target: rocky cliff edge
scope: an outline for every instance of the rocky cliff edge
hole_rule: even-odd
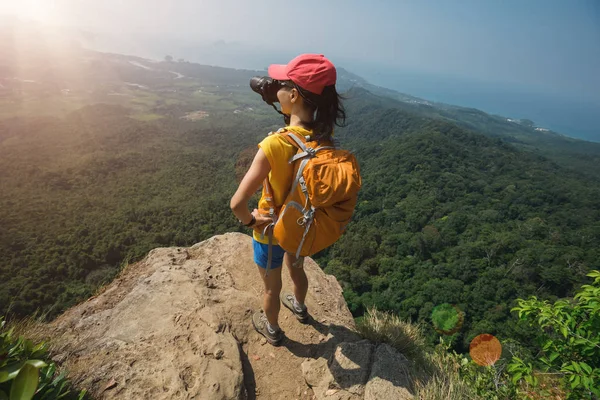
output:
[[[360,338],[355,332],[353,318],[345,303],[340,286],[334,277],[325,274],[313,260],[306,258],[305,268],[310,284],[306,302],[312,317],[309,324],[302,325],[283,306],[280,315],[280,325],[286,336],[281,346],[272,348],[252,327],[251,314],[260,308],[263,285],[253,260],[251,237],[238,233],[229,233],[206,240],[189,248],[175,247],[154,249],[140,262],[127,266],[117,278],[97,295],[70,309],[46,327],[44,333],[51,341],[55,360],[68,369],[70,378],[77,386],[88,389],[93,397],[99,399],[352,399],[409,399],[408,361],[387,344],[376,345]],[[283,271],[283,289],[291,290],[289,275]]]

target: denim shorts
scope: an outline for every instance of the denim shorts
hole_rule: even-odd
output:
[[[257,241],[253,237],[254,260],[257,265],[262,268],[266,269],[268,260],[268,244],[264,244]],[[278,268],[282,266],[285,252],[281,247],[277,245],[272,245],[272,261],[270,269]]]

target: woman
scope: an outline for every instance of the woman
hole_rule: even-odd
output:
[[[293,177],[294,166],[289,162],[298,150],[281,135],[276,132],[269,135],[258,145],[259,149],[249,169],[231,200],[231,209],[243,225],[253,228],[254,259],[264,283],[263,310],[254,314],[253,323],[256,330],[266,338],[269,343],[276,345],[282,340],[283,334],[278,324],[280,301],[291,310],[300,322],[305,323],[308,319],[308,312],[304,303],[308,288],[308,280],[301,263],[297,267],[295,255],[286,252],[276,244],[272,247],[272,260],[268,274],[264,273],[267,267],[268,239],[262,230],[274,221],[256,209],[251,213],[248,209],[248,201],[268,176],[275,205],[281,207],[288,193]],[[335,87],[337,74],[334,65],[322,55],[312,54],[302,54],[286,65],[271,65],[268,70],[269,75],[279,87],[277,93],[277,99],[281,106],[281,111],[290,123],[284,129],[323,143],[331,142],[334,125],[340,126],[346,117]],[[293,293],[280,294],[282,286],[281,274],[282,264],[286,265],[294,285]],[[266,192],[265,187],[257,207],[262,210],[269,209],[266,199]]]

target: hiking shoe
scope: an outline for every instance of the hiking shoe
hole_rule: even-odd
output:
[[[274,334],[270,333],[267,327],[267,323],[268,321],[263,311],[261,310],[254,313],[252,320],[254,327],[258,333],[262,334],[270,344],[276,346],[280,343],[284,336],[282,330],[278,329]]]
[[[295,295],[288,293],[281,292],[280,299],[284,306],[292,311],[292,312],[301,323],[305,323],[308,321],[309,315],[305,305],[304,310],[298,311],[294,305]]]

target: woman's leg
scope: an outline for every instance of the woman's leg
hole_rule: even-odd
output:
[[[281,291],[282,285],[281,272],[282,268],[280,267],[272,269],[269,269],[267,277],[265,277],[265,269],[257,266],[259,274],[260,274],[263,280],[265,291],[264,289],[263,302],[263,310],[271,326],[276,327],[278,326],[278,318],[280,307],[280,303],[279,296]]]
[[[306,274],[304,270],[303,265],[299,267],[293,265],[297,260],[295,256],[291,254],[286,252],[284,256],[284,263],[287,267],[289,271],[292,280],[294,284],[294,294],[296,299],[300,304],[304,304],[308,288],[308,280]],[[300,262],[303,263],[303,260]]]

